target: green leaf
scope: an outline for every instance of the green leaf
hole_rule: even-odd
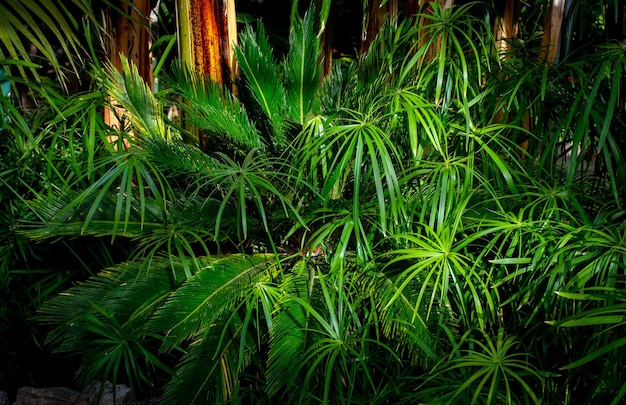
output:
[[[112,99],[114,106],[117,104],[123,108],[122,114],[128,117],[136,130],[141,135],[146,137],[165,138],[169,138],[164,121],[163,114],[154,95],[149,86],[140,75],[136,65],[132,63],[125,57],[121,55],[122,70],[120,73],[112,64],[108,64],[106,68],[106,75],[104,79],[104,85]]]

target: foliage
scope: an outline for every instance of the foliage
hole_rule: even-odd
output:
[[[65,287],[65,291],[39,306],[38,321],[49,329],[47,343],[59,353],[79,355],[78,381],[105,379],[132,384],[137,394],[160,394],[164,403],[508,403],[594,403],[605,398],[617,404],[623,397],[623,281],[625,262],[623,123],[623,44],[605,44],[594,54],[582,54],[554,67],[512,48],[507,56],[499,59],[489,26],[475,16],[475,3],[446,8],[435,4],[420,16],[387,24],[365,54],[321,77],[319,26],[313,10],[294,18],[286,55],[277,55],[261,25],[245,27],[236,52],[242,75],[234,95],[186,66],[174,65],[158,93],[151,93],[131,64],[95,71],[94,89],[69,97],[29,82],[51,106],[28,116],[4,99],[1,110],[7,112],[1,186],[7,224],[1,233],[3,270],[26,262],[34,275],[45,267],[30,252],[61,245],[83,261],[48,271],[49,279],[27,279],[44,287],[40,302]],[[164,113],[174,105],[212,140],[206,148],[189,142],[184,131]],[[98,116],[101,108],[119,106],[122,129],[107,128]],[[164,382],[162,392],[151,392],[153,382]],[[593,340],[578,332],[587,328],[594,330]]]
[[[11,0],[0,5],[0,26],[10,28],[2,30],[0,34],[0,60],[4,63],[11,59],[22,62],[15,64],[16,69],[25,77],[27,68],[36,79],[41,80],[37,68],[44,64],[50,64],[60,78],[67,80],[64,63],[68,63],[75,74],[79,71],[74,59],[69,55],[79,55],[82,47],[80,40],[77,34],[80,22],[74,18],[68,8],[77,10],[89,19],[95,19],[86,0],[74,0],[64,5],[56,1],[41,1],[24,2]],[[27,49],[23,40],[24,36],[41,55],[33,55],[34,51]],[[65,62],[59,58],[55,49],[58,44],[67,58]]]

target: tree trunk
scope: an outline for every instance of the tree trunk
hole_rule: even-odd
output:
[[[563,17],[566,0],[553,0],[548,10],[544,24],[544,31],[542,41],[542,51],[540,57],[550,63],[557,64],[559,63],[559,55],[561,43],[561,29],[563,22]]]
[[[498,15],[496,21],[496,49],[500,58],[506,58],[510,49],[510,43],[511,39],[516,38],[519,31],[519,26],[520,0],[506,0],[498,11]],[[524,129],[531,131],[531,114],[534,111],[526,110],[524,113],[521,125]],[[502,110],[498,110],[494,118],[494,123],[505,123],[506,121]],[[528,150],[528,140],[523,140],[519,144],[524,151]],[[520,159],[524,160],[526,155],[522,154]]]
[[[360,49],[360,53],[366,52],[384,24],[386,15],[391,23],[397,16],[398,12],[398,0],[388,0],[385,4],[381,6],[383,0],[367,0],[365,6],[364,23],[362,33]]]
[[[235,80],[238,74],[234,49],[237,43],[237,36],[235,0],[177,0],[177,11],[179,27],[179,35],[180,57],[186,63],[188,67],[208,76],[213,82],[223,86],[226,91],[231,91],[236,94]],[[191,137],[197,141],[203,149],[207,150],[207,141],[201,137],[197,128],[185,121],[183,116],[182,122]]]
[[[518,22],[520,9],[520,0],[505,0],[503,9],[497,18],[496,30],[496,42],[498,51],[501,56],[503,56],[510,50],[510,39],[517,37],[519,26]]]
[[[150,18],[150,0],[135,0],[132,6],[120,0],[117,5],[119,12],[108,6],[106,20],[107,35],[105,42],[107,60],[121,72],[122,68],[120,54],[126,56],[129,61],[137,66],[139,73],[149,86],[153,89],[152,58],[150,51],[151,43]],[[122,112],[113,106],[114,110],[105,107],[104,114],[104,122],[111,127],[120,129],[121,124],[118,119]],[[130,146],[124,140],[124,147]],[[110,140],[115,143],[115,138]]]
[[[418,14],[422,5],[423,1],[419,0],[406,0],[405,8],[407,17],[412,17]]]
[[[180,31],[180,50],[181,58],[191,67],[207,75],[216,83],[232,89],[232,85],[237,75],[234,50],[237,41],[236,28],[236,16],[234,0],[178,0],[178,15]]]

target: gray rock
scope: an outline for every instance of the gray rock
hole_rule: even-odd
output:
[[[88,397],[83,396],[78,392],[68,388],[60,387],[41,388],[27,387],[18,388],[15,405],[65,405],[69,404],[80,405],[90,405],[89,402]]]
[[[132,391],[129,387],[119,384],[114,387],[110,381],[105,381],[103,389],[100,381],[94,381],[85,388],[84,393],[88,396],[90,405],[125,405],[133,401]]]
[[[3,391],[0,391],[0,405],[10,405],[10,402],[9,397],[7,393]]]
[[[82,392],[63,387],[38,388],[28,387],[20,388],[17,393],[16,402],[12,405],[66,405],[70,404],[75,405],[129,405],[134,404],[132,393],[130,388],[124,385],[117,385],[114,387],[112,383],[107,381],[103,385],[98,381],[94,381],[85,388]],[[6,404],[0,399],[0,405],[9,405],[8,395],[6,397]]]

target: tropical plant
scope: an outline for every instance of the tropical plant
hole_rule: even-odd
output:
[[[30,193],[20,200],[19,237],[24,246],[62,243],[73,248],[86,240],[89,247],[111,245],[112,255],[93,271],[77,273],[74,286],[42,305],[37,318],[50,329],[47,342],[59,352],[80,356],[79,382],[105,378],[131,384],[137,393],[153,395],[156,381],[165,388],[159,393],[164,403],[407,403],[570,403],[595,400],[607,392],[615,402],[623,397],[623,382],[609,372],[623,366],[621,283],[624,269],[623,182],[621,95],[619,84],[624,49],[615,44],[603,48],[606,63],[592,65],[593,55],[552,66],[522,52],[513,42],[506,57],[495,53],[495,40],[475,4],[447,7],[434,4],[417,17],[386,25],[364,55],[334,67],[327,77],[321,78],[320,28],[311,9],[301,19],[294,10],[288,51],[278,55],[261,24],[244,28],[236,53],[242,76],[235,93],[183,64],[175,64],[154,94],[131,63],[124,62],[120,72],[107,65],[92,91],[68,97],[42,90],[54,106],[26,118],[8,103],[2,104],[10,119],[5,130],[16,136],[5,147],[30,170],[13,180],[3,176],[2,193],[18,195],[15,181]],[[205,133],[200,145],[164,113],[170,107],[183,109],[187,121]],[[97,112],[109,102],[119,113],[120,129],[105,127]],[[583,155],[557,156],[566,147],[599,153],[593,177]],[[578,328],[596,326],[598,340],[577,335]],[[594,366],[594,372],[584,373],[581,365]],[[588,398],[584,387],[595,387]],[[417,46],[425,39],[429,50]]]
[[[478,331],[481,339],[474,338],[472,330],[467,331],[455,345],[455,350],[433,370],[433,376],[428,378],[439,380],[436,388],[423,390],[415,397],[424,398],[429,398],[429,402],[455,403],[460,401],[470,403],[504,403],[508,404],[517,403],[541,403],[529,381],[529,376],[541,381],[541,377],[528,358],[528,353],[524,351],[513,352],[519,343],[514,336],[504,336],[504,331],[501,327],[493,339],[483,330]],[[460,349],[466,344],[468,349]],[[448,335],[453,336],[449,330]]]

